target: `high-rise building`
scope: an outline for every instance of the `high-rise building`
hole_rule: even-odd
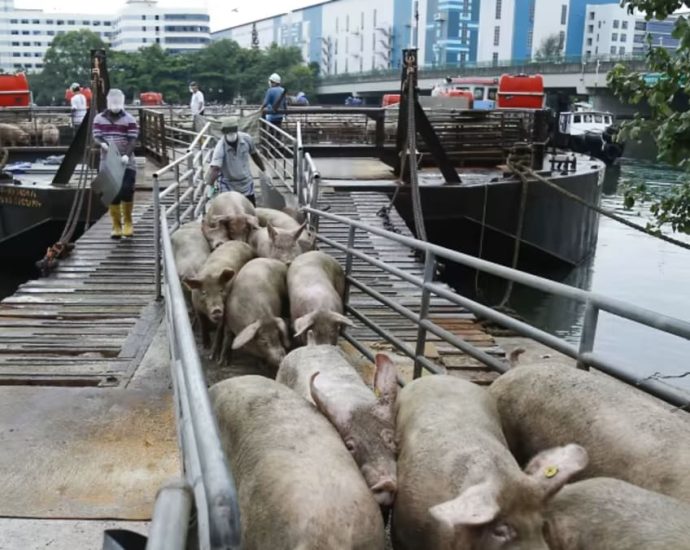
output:
[[[617,0],[329,0],[310,7],[214,32],[211,39],[231,38],[244,47],[268,47],[273,43],[283,46],[295,46],[300,48],[306,61],[319,64],[322,74],[356,73],[401,66],[401,50],[414,42],[418,47],[420,64],[427,66],[447,65],[461,67],[466,64],[495,62],[506,60],[523,61],[533,59],[548,42],[563,55],[572,57],[634,53],[643,47],[640,36],[650,34],[655,43],[674,49],[678,43],[671,38],[672,20],[645,23],[641,16],[630,16]],[[413,13],[415,6],[419,19],[416,23]]]
[[[54,37],[69,31],[87,29],[96,33],[116,50],[131,51],[156,43],[170,52],[190,51],[201,48],[210,41],[209,17],[206,10],[195,8],[176,8],[158,7],[156,0],[129,0],[118,14],[103,15],[64,13],[50,13],[38,10],[15,9],[13,0],[0,0],[0,70],[8,73],[20,70],[39,71],[43,69],[43,58]]]

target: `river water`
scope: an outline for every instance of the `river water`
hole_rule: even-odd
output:
[[[596,252],[588,261],[567,273],[551,277],[566,284],[608,295],[667,315],[690,321],[690,251],[641,233],[602,216]],[[628,368],[643,378],[658,373],[672,377],[667,382],[690,390],[690,375],[675,379],[690,370],[690,342],[601,312],[595,344],[595,351],[625,359]],[[579,343],[585,306],[568,300],[545,295],[525,288],[516,287],[509,305],[528,321],[575,344]],[[683,178],[683,173],[649,163],[626,160],[619,167],[607,171],[602,205],[644,227],[650,216],[644,204],[630,211],[623,210],[621,184],[646,182],[652,190],[662,191],[669,184],[676,184]],[[675,234],[675,238],[690,243],[690,237]]]
[[[690,320],[690,252],[633,230],[607,218],[601,217],[598,242],[595,254],[582,265],[567,272],[547,275],[555,280],[584,289],[596,291],[667,315]],[[690,342],[602,313],[600,318],[594,350],[625,359],[630,369],[642,377],[660,373],[667,376],[677,376],[690,370]],[[510,307],[531,323],[574,343],[579,343],[584,311],[583,305],[516,286],[509,303]],[[622,209],[621,183],[661,182],[667,184],[677,183],[682,177],[682,173],[650,163],[625,160],[620,168],[609,170],[604,186],[603,205],[644,226],[649,216],[644,207],[629,211]],[[30,266],[10,266],[5,262],[0,265],[0,298],[11,294],[21,282],[36,275]],[[668,381],[690,389],[690,376]],[[690,238],[676,235],[690,242]]]

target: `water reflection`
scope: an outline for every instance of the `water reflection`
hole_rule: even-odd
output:
[[[568,285],[602,293],[655,311],[686,320],[690,318],[690,294],[686,288],[690,277],[690,252],[641,233],[607,218],[600,220],[599,239],[595,253],[589,260],[568,272],[548,273],[548,277]],[[632,369],[642,377],[658,372],[666,374],[680,374],[690,369],[690,342],[602,313],[599,324],[595,350],[625,358]],[[579,342],[585,305],[568,300],[546,295],[529,289],[516,287],[509,305],[531,323],[575,343]],[[627,161],[619,168],[608,171],[604,183],[603,206],[627,217],[639,225],[645,226],[650,216],[644,205],[633,211],[623,210],[621,184],[638,184],[643,182],[662,189],[682,181],[683,173],[650,163]],[[690,390],[690,376],[672,382]],[[674,235],[674,237],[690,241],[687,236]]]

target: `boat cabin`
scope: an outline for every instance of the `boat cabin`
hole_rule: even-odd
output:
[[[614,118],[612,114],[607,112],[577,110],[572,112],[564,112],[560,114],[559,121],[559,133],[567,135],[582,135],[588,132],[603,132],[614,123]]]
[[[479,110],[492,110],[496,108],[499,78],[473,77],[447,77],[444,82],[438,84],[433,88],[431,93],[432,97],[454,96],[453,92],[460,91],[466,91],[472,93],[473,104],[473,108]]]

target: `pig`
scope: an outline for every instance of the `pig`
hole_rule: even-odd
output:
[[[221,438],[237,488],[240,513],[242,548],[246,550],[383,550],[385,542],[384,524],[379,509],[350,455],[330,423],[304,399],[285,386],[265,377],[251,375],[226,379],[210,388],[211,402],[217,419]]]
[[[301,225],[295,219],[288,214],[281,211],[269,208],[259,208],[255,208],[256,216],[261,227],[265,227],[270,222],[273,227],[286,230],[296,230]]]
[[[202,267],[210,254],[210,248],[207,241],[204,236],[199,222],[191,222],[181,226],[171,237],[173,252],[178,275],[182,281],[188,278],[193,278]],[[186,291],[185,296],[188,304],[191,304],[191,292],[187,285],[183,285],[183,291]]]
[[[57,146],[59,143],[60,134],[58,129],[55,125],[51,124],[47,124],[43,126],[41,136],[42,134],[42,144],[45,146]]]
[[[353,326],[352,322],[343,315],[342,297],[345,289],[345,275],[339,263],[329,255],[319,251],[309,251],[294,259],[288,270],[287,280],[290,303],[290,317],[293,325],[295,338],[298,342],[304,343],[307,330],[314,330],[315,344],[337,344],[341,326]]]
[[[690,550],[690,505],[667,496],[646,490],[621,480],[609,478],[593,478],[565,486],[550,502],[546,514],[546,526],[545,537],[551,550]]]
[[[523,365],[510,370],[495,381],[489,390],[496,399],[508,442],[519,460],[549,447],[573,440],[588,450],[590,462],[582,477],[615,477],[644,488],[690,503],[690,419],[685,412],[671,412],[659,402],[635,389],[608,377],[572,368],[547,365]]]
[[[210,335],[212,328],[218,325],[223,319],[226,299],[229,289],[229,284],[244,265],[254,257],[254,252],[248,244],[240,242],[232,241],[223,244],[210,253],[207,259],[194,277],[187,277],[183,279],[184,284],[191,290],[193,307],[198,319],[201,330],[203,347],[209,348],[211,344]]]
[[[394,406],[397,393],[397,371],[394,363],[384,354],[377,354],[374,392],[367,387],[360,376],[337,347],[329,345],[309,345],[290,352],[281,362],[276,380],[286,385],[311,402],[324,414],[337,430],[361,471],[378,504],[382,506],[392,506],[396,488],[396,468],[394,416]]]
[[[16,125],[4,123],[0,123],[0,145],[7,146],[30,145],[30,138],[29,134]]]
[[[259,228],[258,220],[255,215],[255,209],[251,202],[241,193],[232,191],[219,194],[209,201],[207,210],[202,223],[202,228],[212,250],[229,240],[239,240],[247,243],[252,230]]]
[[[306,216],[304,212],[295,208],[289,207],[283,207],[282,212],[287,214],[297,221],[300,225],[306,221]]]
[[[223,340],[217,346],[221,351],[221,362],[226,362],[229,357],[229,348],[236,350],[242,348],[248,353],[263,360],[272,367],[278,368],[290,345],[288,327],[282,315],[287,296],[286,285],[286,267],[281,261],[265,258],[257,258],[247,263],[236,277],[226,302],[225,332],[217,336]]]
[[[36,122],[21,122],[17,125],[30,136],[30,144],[38,144],[41,140],[43,128],[43,124]]]
[[[313,248],[313,240],[309,237],[302,237],[303,232],[306,227],[306,222],[293,230],[284,230],[276,228],[268,221],[266,228],[262,227],[252,232],[249,241],[255,250],[258,256],[268,258],[279,260],[289,265],[297,256]]]
[[[392,529],[393,541],[396,549],[432,549],[437,550],[547,548],[542,532],[543,511],[548,499],[558,491],[570,477],[586,466],[587,452],[577,444],[548,450],[534,457],[523,473],[508,448],[501,427],[494,400],[486,390],[468,381],[445,375],[428,375],[409,383],[399,394],[396,406],[396,439],[398,443],[398,490],[393,510]]]

